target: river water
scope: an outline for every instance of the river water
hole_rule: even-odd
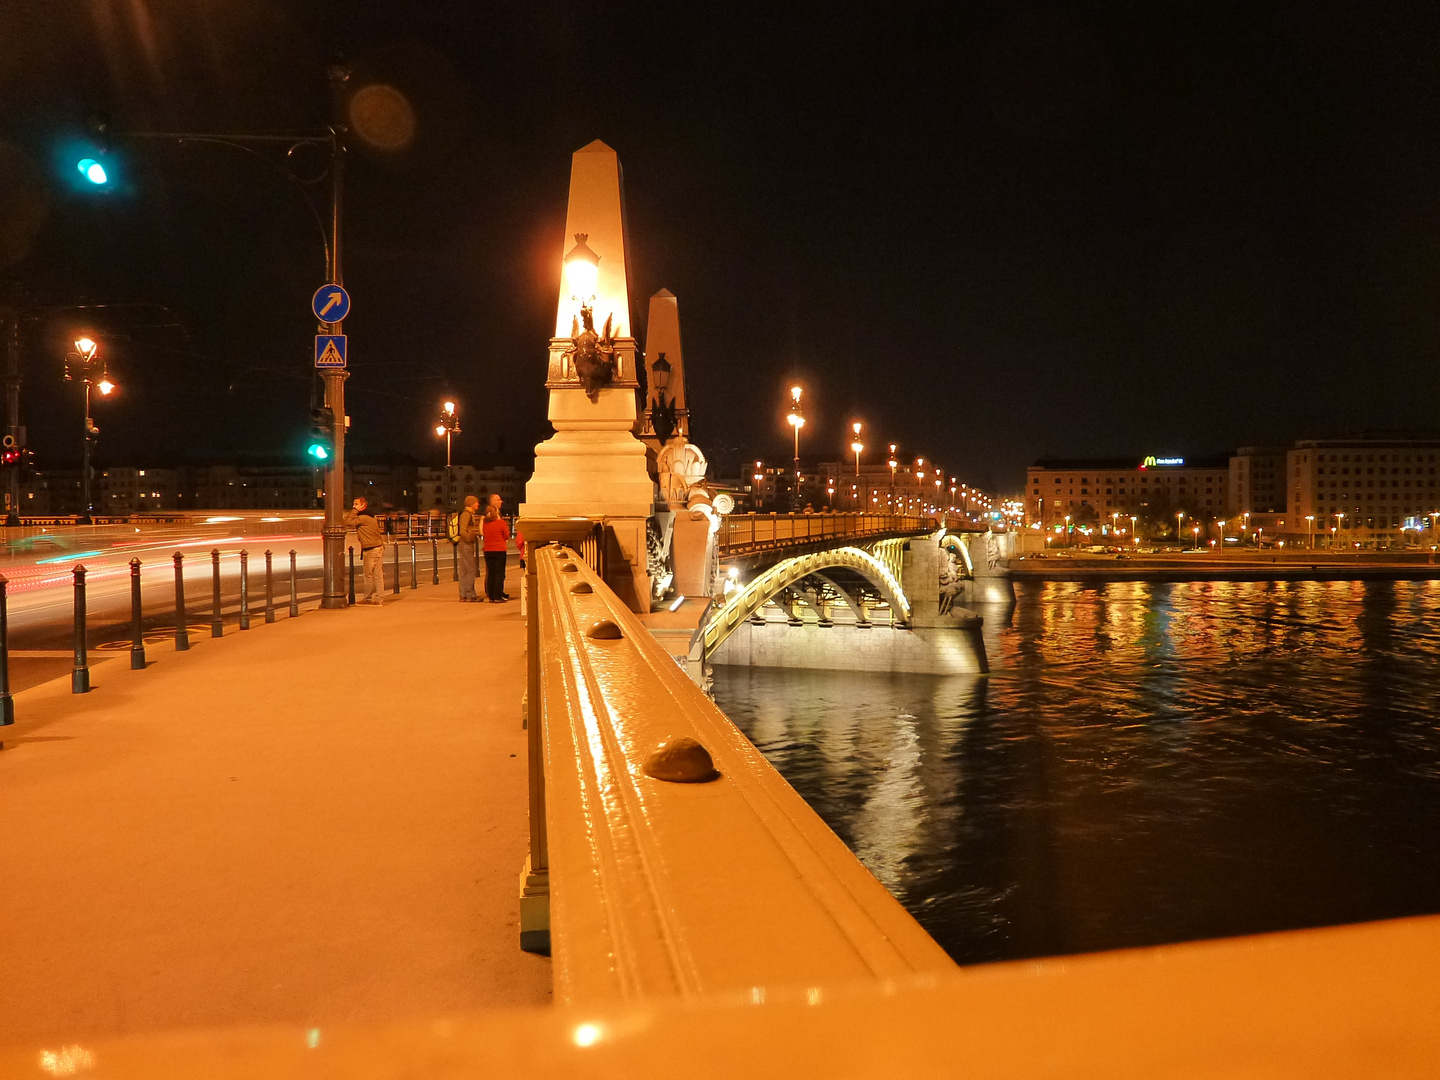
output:
[[[717,667],[714,699],[871,870],[959,963],[1028,958],[1440,911],[1440,582],[1120,583],[1093,585],[1030,582],[1019,586],[1013,611],[984,609],[991,675],[946,677]]]

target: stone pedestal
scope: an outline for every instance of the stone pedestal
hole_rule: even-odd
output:
[[[650,591],[646,563],[646,521],[653,510],[654,487],[646,466],[646,446],[631,434],[637,412],[633,388],[602,389],[593,403],[581,387],[557,387],[550,390],[549,416],[556,434],[536,446],[535,471],[526,488],[527,501],[521,506],[521,517],[603,517],[608,527],[607,582],[635,612],[648,612]]]

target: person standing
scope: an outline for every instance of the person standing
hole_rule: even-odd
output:
[[[345,525],[355,529],[362,556],[363,603],[379,606],[383,604],[383,555],[384,535],[376,518],[368,512],[368,501],[363,497],[358,497],[353,501],[352,509],[344,513],[342,520]]]
[[[480,534],[477,516],[479,501],[475,495],[467,495],[457,520],[458,545],[457,550],[460,598],[461,602],[479,602],[475,587],[477,573],[476,542]]]
[[[493,603],[504,603],[507,598],[504,589],[508,544],[510,537],[510,529],[493,504],[486,508],[482,529],[486,572],[485,587],[487,599]]]

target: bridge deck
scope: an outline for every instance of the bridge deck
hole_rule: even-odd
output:
[[[17,695],[17,725],[0,731],[0,911],[5,912],[0,967],[0,1044],[21,1046],[194,1027],[274,1023],[316,1026],[549,1001],[549,962],[517,950],[516,873],[526,852],[526,750],[519,712],[524,683],[524,622],[517,605],[461,605],[449,581],[388,597],[384,610],[306,611],[299,619],[195,641],[190,653],[176,653],[168,643],[149,647],[150,668],[132,672],[122,657],[94,669],[92,694],[72,697],[68,678]]]

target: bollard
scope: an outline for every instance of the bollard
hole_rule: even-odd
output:
[[[401,591],[401,578],[399,556],[399,545],[397,541],[393,548],[393,570],[394,576],[393,591],[397,596]]]
[[[438,585],[440,584],[438,565],[438,539],[432,535],[431,539],[432,557],[432,585]]]
[[[265,552],[265,598],[264,621],[268,623],[275,623],[275,615],[273,597],[272,553],[268,548]]]
[[[74,576],[74,666],[72,672],[72,693],[79,694],[90,692],[90,684],[86,648],[86,590],[85,581],[86,571],[83,565],[77,565],[72,572]]]
[[[241,631],[250,629],[248,591],[248,552],[245,548],[240,550],[240,627]]]
[[[130,561],[131,575],[132,629],[131,670],[140,670],[146,668],[146,660],[143,637],[143,619],[140,570],[142,565],[137,556]]]
[[[299,615],[297,583],[297,566],[296,562],[297,552],[292,548],[289,553],[290,563],[290,599],[289,616],[293,618]]]
[[[211,551],[213,587],[213,615],[211,625],[211,633],[213,638],[223,637],[223,627],[220,564],[220,553],[217,548]]]
[[[355,597],[355,552],[353,546],[348,546],[349,577],[348,592],[347,603],[353,606],[356,602]]]
[[[458,581],[458,543],[452,540],[452,580]]]
[[[183,571],[183,553],[178,551],[173,554],[175,577],[176,617],[176,628],[175,647],[176,651],[187,651],[189,647],[187,620],[185,605]]]
[[[410,540],[412,589],[418,589],[418,575],[417,550],[415,540]]]
[[[14,724],[14,705],[10,689],[8,662],[8,622],[7,579],[0,574],[0,727]]]

